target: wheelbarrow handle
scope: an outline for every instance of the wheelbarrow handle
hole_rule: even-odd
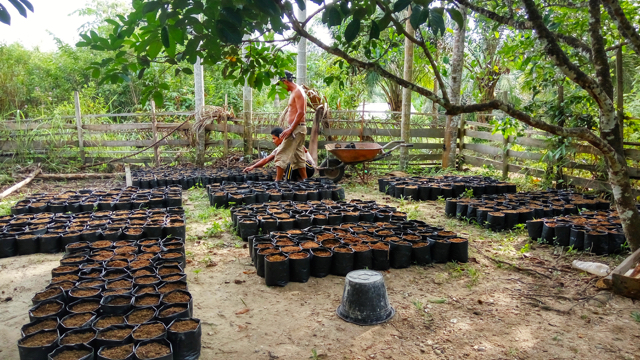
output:
[[[385,149],[392,145],[401,144],[405,142],[404,140],[396,140],[398,141],[393,141],[389,142],[380,149]]]

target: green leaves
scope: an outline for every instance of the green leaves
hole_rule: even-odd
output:
[[[374,39],[379,39],[380,33],[380,29],[376,21],[372,21],[371,24],[369,36],[369,39],[370,41]]]
[[[393,6],[393,12],[396,13],[401,11],[407,8],[410,4],[412,0],[399,0],[395,2]]]
[[[0,5],[0,22],[4,23],[5,24],[10,25],[11,17],[9,13],[5,7],[1,4]]]
[[[305,0],[296,0],[296,2],[298,6],[298,8],[302,11],[304,11],[306,8]]]
[[[430,9],[429,14],[429,26],[435,36],[438,36],[438,32],[441,32],[442,35],[444,35],[446,28],[443,16],[444,10],[441,6],[437,8]]]
[[[271,17],[279,17],[281,16],[281,12],[274,1],[272,0],[253,0],[254,6],[255,4],[256,9],[262,12]]]
[[[455,21],[459,28],[462,28],[464,25],[464,19],[462,14],[456,9],[450,8],[446,9],[451,19]]]
[[[388,12],[377,22],[379,30],[382,31],[386,29],[389,25],[392,19],[392,16],[390,12]]]
[[[27,0],[19,0],[29,11],[34,12],[34,8],[32,4]]]
[[[17,0],[7,0],[18,10],[19,14],[26,18],[27,16],[27,11],[25,7]]]
[[[160,91],[157,90],[153,92],[152,97],[157,107],[162,108],[164,105],[164,97],[161,91]]]
[[[346,41],[349,43],[353,41],[357,37],[360,30],[361,20],[357,19],[353,19],[347,26],[344,34],[345,38],[345,42]]]
[[[328,8],[328,22],[327,24],[329,28],[341,25],[342,21],[342,14],[335,5]]]
[[[228,44],[239,45],[242,43],[242,33],[240,29],[232,23],[223,19],[218,19],[216,22],[216,29],[220,38],[224,42]]]
[[[168,28],[165,26],[164,26],[161,31],[161,38],[163,46],[168,49],[169,48],[171,47],[171,43]]]
[[[156,58],[162,49],[162,43],[157,41],[152,41],[148,48],[147,49],[147,53],[148,57],[152,59]]]
[[[412,12],[409,20],[411,25],[414,29],[417,29],[428,20],[429,16],[429,9],[427,8],[422,8],[422,6],[416,5],[412,7]]]
[[[27,0],[7,0],[18,10],[19,14],[26,18],[27,16],[27,9],[32,12],[34,11],[32,4]],[[5,24],[10,25],[11,21],[11,17],[6,7],[0,4],[0,22]]]

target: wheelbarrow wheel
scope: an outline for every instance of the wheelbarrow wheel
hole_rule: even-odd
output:
[[[335,183],[337,183],[344,177],[345,171],[345,167],[341,167],[333,169],[321,170],[319,175],[327,178],[331,180]],[[335,167],[340,165],[342,163],[336,159],[327,159],[321,163],[320,167]]]

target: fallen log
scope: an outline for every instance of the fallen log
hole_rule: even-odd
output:
[[[99,173],[77,174],[48,174],[40,173],[37,178],[45,180],[72,180],[93,179],[112,178],[117,176],[119,174],[107,173]]]
[[[1,200],[8,196],[17,190],[21,188],[32,181],[41,171],[39,167],[34,171],[26,178],[20,182],[15,184],[0,194],[0,200]]]

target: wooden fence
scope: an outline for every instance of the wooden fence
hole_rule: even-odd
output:
[[[550,162],[543,158],[548,150],[554,150],[557,146],[553,141],[558,138],[549,133],[535,130],[528,130],[524,132],[524,136],[511,136],[505,137],[499,133],[494,134],[487,130],[494,127],[486,123],[461,121],[458,144],[463,162],[468,165],[480,167],[486,165],[502,171],[504,178],[509,173],[517,173],[540,178],[550,175],[548,169],[543,168]],[[602,190],[609,190],[610,186],[606,183],[604,167],[601,163],[601,153],[591,145],[574,141],[567,144],[567,158],[556,165],[563,168],[562,179],[564,183],[581,187]],[[640,160],[640,150],[630,147],[640,145],[639,143],[625,143],[625,154],[628,161],[630,175],[632,179],[640,179],[640,168],[632,166]],[[513,150],[514,147],[521,150]]]
[[[153,107],[150,113],[104,114],[81,114],[78,108],[75,115],[55,118],[0,122],[0,160],[8,161],[23,158],[39,161],[50,161],[54,158],[89,164],[107,161],[136,153],[152,145],[171,131],[177,131],[154,146],[132,157],[117,161],[123,163],[169,164],[184,158],[195,159],[194,135],[191,131],[194,114],[190,112],[155,112]],[[463,116],[458,137],[459,160],[468,165],[480,167],[486,165],[502,171],[504,176],[511,172],[542,178],[549,173],[543,160],[546,151],[554,148],[553,135],[541,131],[526,130],[523,136],[505,138],[500,133],[492,134],[493,125],[465,120]],[[324,149],[324,145],[334,142],[377,142],[381,144],[400,139],[400,113],[387,112],[331,111],[328,118],[329,127],[321,127],[318,150]],[[409,166],[441,166],[445,115],[439,114],[412,113],[411,143],[415,146],[409,152]],[[561,164],[564,171],[562,179],[565,183],[587,188],[608,189],[598,151],[587,143],[570,143],[568,160]],[[245,130],[240,119],[230,119],[226,124],[214,122],[205,126],[205,163],[214,160],[226,151],[243,148]],[[254,153],[273,150],[269,135],[272,128],[278,124],[279,113],[254,113],[250,131]],[[640,179],[640,169],[632,166],[640,161],[640,150],[632,148],[640,143],[625,143],[632,179]],[[389,169],[398,165],[399,152],[383,161],[367,164],[368,168]],[[315,114],[309,112],[306,122],[310,127]],[[320,160],[328,156],[321,151]]]
[[[154,112],[145,113],[103,114],[83,114],[78,110],[76,115],[45,119],[32,119],[0,122],[0,162],[28,158],[45,162],[53,157],[88,164],[93,164],[134,154],[147,147],[152,147],[132,157],[116,161],[122,163],[169,164],[181,157],[195,158],[194,136],[191,131],[195,114],[191,112]],[[327,128],[321,127],[319,149],[324,149],[324,145],[333,142],[347,142],[376,141],[382,144],[400,138],[400,120],[396,113],[388,112],[381,113],[371,112],[374,118],[364,121],[365,112],[359,111],[333,111],[327,120],[331,126]],[[411,165],[438,165],[440,161],[444,129],[438,121],[444,116],[417,113],[412,116],[422,120],[416,122],[419,127],[411,130],[412,140],[415,144],[409,158]],[[212,161],[226,149],[241,150],[244,146],[244,127],[239,119],[231,119],[226,123],[212,123],[205,126],[205,162]],[[254,152],[273,150],[270,134],[271,129],[277,125],[278,113],[254,113],[254,120],[250,130]],[[377,166],[395,166],[399,160],[396,154]],[[315,114],[309,113],[307,117],[308,134]],[[155,142],[174,129],[175,133],[153,146]],[[335,141],[326,141],[327,137],[332,137]],[[431,121],[424,115],[432,116]]]

